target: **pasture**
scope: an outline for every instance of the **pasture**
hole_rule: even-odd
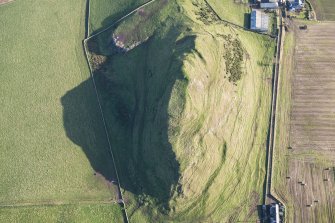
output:
[[[154,3],[163,6],[158,8],[154,5],[142,9],[123,21],[117,26],[89,40],[87,46],[99,93],[120,177],[120,184],[124,191],[127,211],[133,222],[163,221],[183,222],[187,221],[232,222],[257,219],[257,205],[261,203],[265,173],[265,154],[270,105],[272,66],[274,51],[274,41],[268,37],[244,31],[220,24],[211,23],[211,16],[206,14],[200,19],[197,13],[205,4],[199,0],[196,5],[189,1],[158,1]],[[241,65],[242,74],[240,80],[233,82],[229,81],[229,75],[237,70],[233,67],[227,68],[227,52],[236,52],[230,46],[238,42],[235,46],[244,53]],[[114,33],[126,33],[120,41],[137,38],[137,45],[128,49],[116,49],[113,38]],[[155,20],[144,20],[145,15],[150,15]],[[135,26],[134,21],[143,21]],[[138,32],[133,32],[134,26]]]
[[[58,222],[81,223],[93,223],[91,222],[108,223],[112,222],[115,223],[121,223],[123,222],[121,210],[119,206],[115,204],[111,203],[101,204],[91,204],[69,204],[65,205],[37,206],[6,207],[0,207],[0,222],[18,222],[22,223],[41,222]]]
[[[325,20],[334,21],[335,19],[335,2],[332,0],[310,0],[311,3],[316,14],[318,20]]]
[[[237,0],[239,1],[231,0],[207,0],[208,4],[212,7],[219,16],[220,18],[229,22],[234,23],[240,26],[249,28],[249,25],[250,9],[248,5],[248,1],[244,0]]]
[[[0,167],[1,171],[0,184],[0,206],[21,206],[62,204],[86,202],[109,202],[116,197],[115,186],[109,182],[113,177],[114,171],[109,154],[108,145],[97,105],[96,97],[83,52],[82,41],[84,37],[85,1],[47,1],[17,0],[10,4],[2,5],[0,9],[0,36],[1,48],[0,67],[1,71],[0,80]],[[11,211],[1,209],[9,219],[16,209],[12,207]],[[44,211],[46,220],[49,214],[58,207]],[[108,172],[110,175],[103,176],[98,172]]]
[[[98,29],[104,28],[111,24],[115,21],[131,11],[136,8],[144,4],[150,0],[125,0],[121,1],[109,0],[98,0],[100,1],[90,0],[90,16],[89,20],[90,28],[90,34],[95,32],[100,30]]]
[[[335,217],[334,208],[335,203],[334,194],[335,189],[334,176],[335,154],[334,148],[335,144],[335,118],[334,114],[335,72],[335,67],[333,62],[335,41],[333,37],[335,33],[334,23],[326,23],[314,24],[310,23],[307,30],[298,29],[299,24],[295,24],[295,33],[289,33],[286,42],[286,48],[284,56],[284,67],[281,74],[282,81],[281,98],[282,106],[279,111],[279,125],[282,130],[277,129],[276,157],[277,161],[275,168],[277,172],[275,180],[276,184],[274,191],[288,205],[288,222],[333,222]]]

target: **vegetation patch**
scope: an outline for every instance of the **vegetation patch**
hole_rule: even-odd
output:
[[[201,21],[206,25],[208,25],[220,21],[220,19],[216,14],[211,8],[208,4],[207,2],[199,1],[192,1],[192,3],[197,9],[195,13],[197,15],[197,19]]]
[[[229,35],[223,35],[223,39],[225,40],[225,46],[226,50],[223,56],[225,60],[226,69],[226,73],[228,76],[228,80],[231,82],[235,83],[241,79],[242,75],[242,66],[244,58],[244,55],[241,41],[237,38],[233,39],[232,35],[228,34]]]

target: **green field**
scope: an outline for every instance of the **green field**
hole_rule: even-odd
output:
[[[278,93],[278,104],[280,104],[280,108],[278,106],[276,126],[276,133],[273,168],[274,169],[273,176],[273,190],[272,192],[282,199],[287,208],[286,213],[287,214],[286,219],[291,220],[294,214],[294,210],[292,205],[292,201],[287,191],[287,187],[285,179],[287,175],[288,171],[288,152],[287,148],[290,146],[289,139],[290,125],[291,103],[291,96],[292,92],[291,85],[293,69],[294,57],[294,53],[295,37],[293,32],[288,32],[284,34],[283,55],[281,63],[279,85],[280,87]]]
[[[268,37],[244,31],[220,24],[213,23],[213,18],[203,1],[171,1],[157,0],[154,4],[162,5],[159,11],[151,5],[127,18],[116,27],[88,41],[91,65],[94,72],[119,172],[121,186],[124,190],[128,213],[132,222],[232,222],[257,219],[257,206],[261,203],[265,173],[265,150],[269,116],[274,41]],[[119,48],[113,45],[113,35],[122,36],[118,39],[127,46],[126,41],[136,39],[137,44],[129,48]],[[239,71],[239,65],[242,72],[241,79],[235,82],[229,82],[230,77]],[[233,57],[243,51],[243,61],[239,64],[239,60]],[[244,8],[240,8],[239,12],[244,12]]]
[[[315,9],[316,15],[318,20],[326,20],[335,21],[335,2],[332,0],[309,0],[312,4],[314,11]]]
[[[97,222],[101,223],[106,222],[120,223],[123,222],[122,215],[121,211],[119,206],[114,204],[99,204],[85,205],[67,205],[45,206],[17,207],[13,208],[13,207],[0,208],[0,222],[6,223],[10,222],[29,223],[33,222],[36,223],[55,222],[88,223]]]
[[[249,27],[250,8],[248,6],[248,1],[244,0],[240,1],[243,3],[237,3],[236,4],[234,0],[207,0],[207,1],[212,7],[215,11],[220,17],[222,19],[235,24],[249,28]]]
[[[115,187],[106,180],[112,180],[114,173],[113,165],[109,156],[108,145],[102,123],[92,82],[89,78],[89,73],[83,52],[82,41],[84,37],[85,1],[47,1],[17,0],[14,2],[0,7],[0,36],[1,48],[0,67],[1,71],[0,78],[0,167],[1,171],[0,186],[0,205],[28,205],[68,203],[109,201],[115,198]],[[53,210],[46,207],[45,220]],[[96,172],[103,172],[108,174],[94,174]],[[13,213],[18,210],[12,208]]]
[[[93,33],[98,30],[109,25],[134,9],[143,4],[147,2],[149,2],[149,0],[128,0],[124,1],[108,0],[91,0],[90,3],[90,21],[89,19],[90,27],[90,33]]]

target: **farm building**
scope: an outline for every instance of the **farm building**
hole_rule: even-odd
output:
[[[260,3],[260,8],[267,9],[275,9],[279,7],[279,3],[278,2],[280,1],[276,0],[262,0]]]
[[[269,21],[269,16],[267,15],[263,12],[259,10],[253,9],[251,13],[250,25],[250,29],[257,31],[263,32],[267,32],[268,31]]]

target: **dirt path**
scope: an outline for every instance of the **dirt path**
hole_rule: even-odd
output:
[[[15,0],[0,0],[0,5],[3,5],[14,1]]]

